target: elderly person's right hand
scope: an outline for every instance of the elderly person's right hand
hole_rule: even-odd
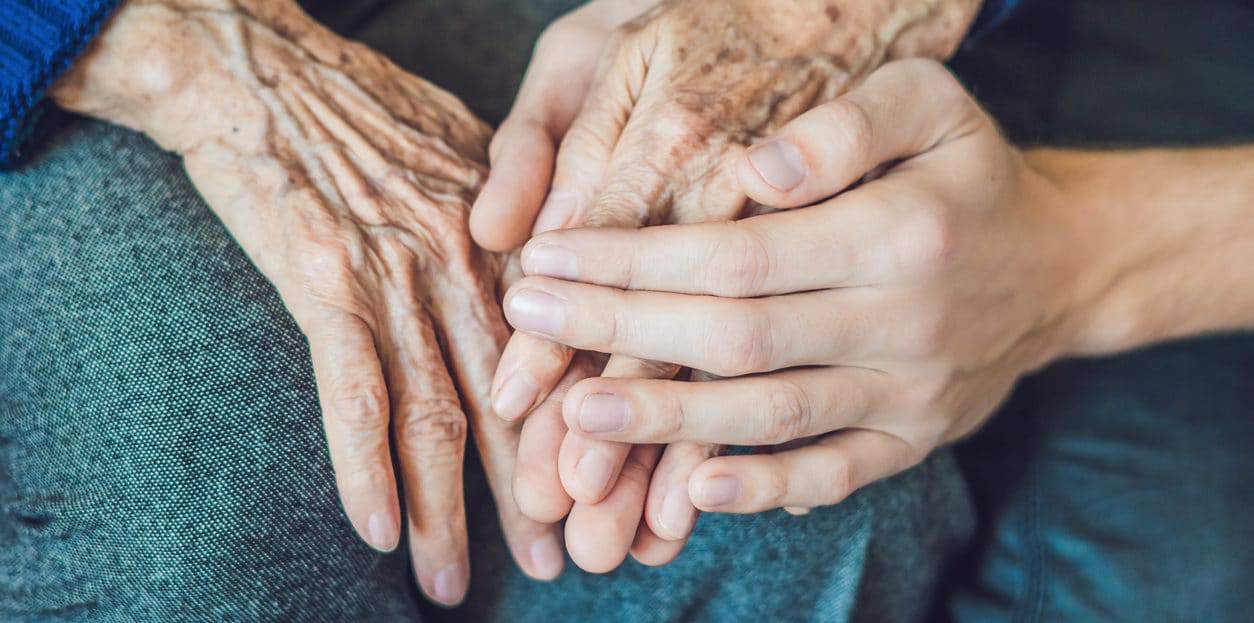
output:
[[[533,577],[552,578],[564,562],[555,528],[526,518],[516,509],[510,487],[517,440],[515,428],[489,415],[487,395],[495,365],[508,334],[496,302],[502,259],[473,247],[466,223],[470,204],[484,176],[489,129],[452,96],[409,74],[371,50],[321,28],[288,0],[132,0],[124,5],[93,48],[58,85],[53,96],[64,107],[137,129],[181,156],[197,189],[277,290],[309,341],[331,455],[344,508],[355,529],[374,547],[385,552],[398,546],[402,525],[397,480],[404,482],[407,531],[417,580],[426,594],[447,605],[461,601],[467,588],[469,571],[462,486],[462,461],[469,414],[510,546],[521,567]],[[399,459],[400,476],[393,474],[392,448]]]
[[[558,20],[541,38],[516,104],[491,144],[492,170],[472,213],[471,227],[477,242],[490,249],[505,250],[521,244],[531,234],[558,228],[596,226],[635,227],[658,224],[732,220],[753,211],[736,179],[735,164],[751,145],[809,108],[840,95],[888,59],[913,56],[946,57],[958,47],[981,2],[971,0],[598,0]],[[493,385],[493,404],[500,415],[511,420],[526,415],[515,485],[522,509],[534,518],[552,522],[567,514],[566,544],[573,560],[588,571],[613,570],[630,551],[642,562],[660,565],[678,554],[697,517],[687,493],[689,474],[719,448],[695,443],[638,446],[566,433],[558,408],[563,390],[589,372],[566,368],[573,351],[530,334],[515,333],[505,351]],[[602,376],[670,378],[678,366],[613,355]],[[506,315],[536,310],[523,296],[506,300]]]

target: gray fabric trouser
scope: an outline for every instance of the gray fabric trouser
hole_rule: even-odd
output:
[[[135,134],[96,122],[74,119],[63,126],[27,167],[0,179],[0,362],[0,436],[3,452],[0,476],[0,620],[356,620],[412,618],[422,609],[403,554],[379,555],[356,540],[339,506],[325,447],[305,342],[276,297],[185,180],[178,161]],[[465,610],[485,620],[571,620],[595,613],[599,620],[720,620],[757,615],[806,620],[846,620],[857,605],[872,620],[911,620],[932,604],[898,595],[931,596],[940,561],[959,546],[972,524],[965,488],[950,457],[943,455],[911,473],[868,490],[847,503],[796,519],[779,511],[757,516],[704,517],[686,552],[674,564],[655,570],[632,563],[604,577],[572,570],[550,585],[527,580],[513,568],[494,524],[493,510],[478,478],[470,484],[475,582]]]
[[[704,517],[688,550],[671,566],[653,571],[631,563],[606,578],[570,570],[555,584],[532,583],[516,572],[505,553],[480,476],[469,476],[474,582],[466,606],[451,612],[427,607],[412,586],[403,555],[378,556],[353,539],[337,504],[318,420],[305,343],[270,289],[192,192],[174,159],[135,135],[102,124],[58,118],[28,164],[14,174],[0,175],[0,620],[458,620],[918,620],[933,612],[938,578],[947,585],[947,612],[959,621],[1245,620],[1246,589],[1254,584],[1254,411],[1254,336],[1227,336],[1181,342],[1109,359],[1062,363],[1025,380],[991,425],[957,452],[981,520],[977,538],[956,566],[941,568],[970,530],[969,498],[948,454],[811,516]],[[955,67],[1016,140],[1092,144],[1192,144],[1254,138],[1254,38],[1254,8],[1245,0],[1216,0],[1189,12],[1171,0],[1044,1],[960,56]],[[310,2],[319,17],[353,32],[458,94],[489,119],[499,120],[540,25],[574,3],[567,0],[455,0],[332,2]]]
[[[415,589],[404,553],[376,554],[354,538],[334,492],[305,341],[275,295],[190,186],[176,159],[134,133],[88,120],[53,116],[27,164],[0,179],[0,620],[248,620],[355,621],[455,617],[508,621],[572,620],[639,621],[763,619],[914,621],[931,611],[942,564],[964,542],[972,527],[972,509],[953,460],[945,453],[903,476],[868,489],[841,506],[795,518],[778,511],[757,516],[706,516],[681,558],[665,568],[651,569],[631,562],[606,577],[582,573],[571,565],[560,580],[547,584],[528,580],[515,569],[503,545],[481,477],[473,471],[467,489],[472,525],[473,587],[463,608],[448,613],[426,605]],[[397,31],[378,28],[390,11],[426,11],[441,23],[405,12],[406,30],[462,28],[494,15],[483,32],[512,27],[511,36],[456,46],[422,37],[424,73],[438,80],[469,57],[497,56],[520,69],[533,33],[564,3],[324,3],[322,16],[341,26],[374,15],[361,29],[367,39],[386,47]],[[484,93],[483,82],[462,81],[463,96],[488,116],[507,103],[509,82],[499,83],[500,67],[484,65],[484,73],[499,78],[495,93]]]

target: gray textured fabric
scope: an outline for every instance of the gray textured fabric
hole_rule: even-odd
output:
[[[917,621],[931,609],[942,563],[965,541],[973,519],[964,484],[946,453],[910,473],[866,490],[840,506],[797,518],[778,512],[750,517],[703,517],[684,555],[664,569],[650,569],[630,562],[613,574],[595,577],[570,568],[560,580],[546,585],[523,578],[507,557],[480,474],[470,476],[473,584],[465,606],[448,612],[425,605],[412,583],[405,554],[379,555],[355,540],[338,505],[322,433],[305,342],[275,295],[190,187],[176,159],[133,133],[93,121],[57,116],[44,123],[46,133],[23,168],[0,178],[0,620],[341,621],[438,619],[500,621],[596,620],[609,621],[724,620]],[[378,3],[362,14],[331,2],[312,8],[426,75],[456,74],[474,59],[497,54],[520,70],[534,35],[561,3],[424,3]],[[464,80],[449,86],[482,111],[499,116],[515,82],[494,74],[487,80]],[[450,32],[473,33],[471,20],[490,15],[501,9],[482,32],[513,28],[516,36],[475,43],[446,38]],[[425,32],[428,42],[420,55],[406,48],[398,34]],[[427,16],[443,11],[453,17],[428,23]]]
[[[347,620],[411,618],[421,609],[403,554],[377,555],[355,540],[336,500],[304,341],[265,280],[253,269],[181,175],[177,160],[133,133],[95,122],[67,121],[28,167],[0,179],[0,284],[5,284],[0,316],[0,436],[4,441],[0,559],[6,572],[0,587],[0,618],[25,620],[89,618],[95,620]],[[942,561],[960,546],[972,523],[964,486],[950,458],[943,454],[920,469],[865,491],[845,504],[797,519],[780,512],[751,517],[706,517],[680,560],[657,571],[632,563],[602,578],[572,570],[552,585],[533,582],[516,572],[501,543],[481,480],[471,486],[475,527],[475,585],[460,616],[506,621],[578,619],[589,613],[610,621],[717,620],[764,615],[783,620],[844,621],[858,610],[869,620],[914,621],[927,611]]]

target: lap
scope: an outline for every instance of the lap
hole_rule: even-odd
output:
[[[1233,335],[1170,344],[1111,359],[1066,362],[1024,381],[990,428],[961,452],[988,532],[971,560],[979,566],[953,603],[958,620],[1017,617],[1021,620],[1188,620],[1233,621],[1243,618],[1246,588],[1254,584],[1254,490],[1248,484],[1254,469],[1254,412],[1254,387],[1248,375],[1254,367],[1254,335]]]
[[[798,518],[781,511],[746,516],[709,514],[702,516],[684,552],[666,567],[649,568],[630,560],[612,574],[594,575],[569,569],[558,581],[542,584],[529,581],[503,559],[497,539],[489,526],[480,525],[471,561],[493,560],[496,564],[476,569],[469,603],[449,620],[515,621],[592,620],[611,622],[702,621],[920,621],[928,617],[945,562],[966,543],[973,525],[966,487],[948,453],[940,453],[913,470],[860,491],[839,506],[816,509]]]
[[[324,444],[305,343],[267,282],[256,272],[190,187],[177,160],[134,134],[95,122],[73,121],[45,145],[34,162],[0,180],[0,283],[4,284],[0,314],[0,428],[5,441],[4,512],[11,520],[0,553],[19,573],[0,587],[0,612],[42,618],[90,611],[95,619],[263,619],[301,611],[339,620],[370,612],[410,615],[414,602],[402,561],[378,557],[354,538],[339,509]]]
[[[24,168],[0,178],[0,315],[0,445],[5,529],[0,530],[0,559],[11,573],[0,582],[0,614],[13,619],[369,620],[442,616],[424,609],[403,554],[379,555],[357,541],[337,502],[305,342],[271,288],[196,195],[175,159],[133,133],[88,120],[66,121]],[[523,578],[505,553],[480,476],[470,487],[476,579],[466,607],[450,615],[509,621],[577,618],[594,611],[607,620],[716,620],[758,613],[780,620],[911,620],[923,616],[942,561],[964,541],[971,521],[966,491],[949,456],[941,455],[909,473],[871,488],[839,507],[796,518],[780,512],[750,517],[708,516],[677,563],[653,570],[632,563],[605,577],[570,570],[556,583],[540,584]]]

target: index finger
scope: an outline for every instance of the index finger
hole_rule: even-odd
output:
[[[914,216],[924,198],[907,191],[888,193],[871,184],[809,209],[766,214],[738,221],[657,226],[642,229],[590,228],[548,232],[529,240],[522,253],[522,268],[529,275],[539,275],[631,290],[644,290],[729,297],[754,297],[811,290],[879,284],[901,273],[903,253],[927,253],[918,240],[926,223]]]

